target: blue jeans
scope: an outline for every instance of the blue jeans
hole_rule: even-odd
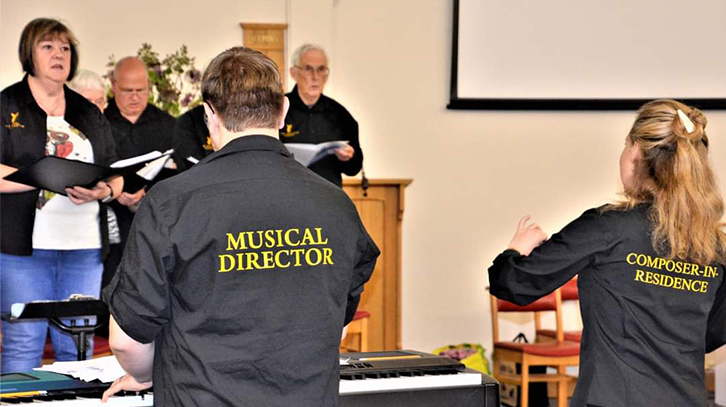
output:
[[[0,312],[9,314],[12,303],[25,303],[37,300],[63,300],[74,294],[90,295],[99,298],[103,266],[100,256],[100,249],[76,250],[46,250],[34,249],[32,256],[17,256],[0,253]],[[1,369],[2,373],[28,371],[40,365],[49,324],[47,320],[33,320],[14,322],[2,321],[2,358]],[[51,325],[50,335],[57,361],[77,361],[77,349],[71,335],[62,331]],[[92,340],[86,357],[92,357]],[[84,324],[83,319],[77,319],[76,325]],[[70,325],[70,319],[62,319],[66,325]],[[95,317],[88,322],[95,325]]]

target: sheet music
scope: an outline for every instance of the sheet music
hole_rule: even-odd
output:
[[[45,365],[39,368],[33,370],[46,371],[68,375],[86,381],[99,380],[104,383],[108,383],[112,382],[126,373],[117,360],[115,356],[109,356],[82,361],[55,362],[50,365]]]
[[[173,153],[173,149],[169,149],[160,157],[146,164],[146,166],[139,170],[136,174],[149,181],[153,180],[160,172],[163,168],[167,167],[167,163],[171,160],[171,154]]]
[[[158,151],[153,151],[146,154],[117,161],[110,165],[110,168],[122,168],[130,166],[135,164],[144,162],[152,160],[162,156],[162,153]]]
[[[348,144],[348,141],[331,141],[318,144],[296,143],[285,143],[285,147],[292,153],[295,159],[303,165],[307,167],[318,161],[327,155],[334,154],[335,149],[343,147]]]

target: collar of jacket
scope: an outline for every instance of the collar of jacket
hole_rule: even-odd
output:
[[[39,112],[42,116],[47,117],[47,113],[42,109],[33,96],[29,86],[28,77],[29,75],[26,73],[19,88],[16,96],[19,107],[26,106],[30,106]],[[66,103],[64,115],[65,120],[70,123],[76,123],[79,110],[79,98],[84,98],[69,88],[64,83],[63,88],[64,96]]]
[[[287,150],[279,139],[265,135],[246,135],[232,140],[224,146],[221,150],[214,152],[200,161],[199,164],[203,164],[224,156],[232,154],[250,151],[268,151],[282,155],[291,159],[292,154]]]
[[[324,110],[327,105],[327,97],[322,92],[318,100],[314,105],[310,106],[306,105],[299,95],[297,85],[295,85],[291,92],[286,95],[290,101],[290,106],[300,109],[304,109],[312,111]]]

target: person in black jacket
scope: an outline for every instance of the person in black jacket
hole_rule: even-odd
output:
[[[173,140],[174,160],[178,171],[184,171],[190,168],[199,161],[213,152],[211,141],[204,119],[204,110],[203,105],[199,105],[177,118],[174,130]]]
[[[340,103],[322,94],[329,75],[329,70],[327,56],[321,47],[311,44],[304,44],[293,53],[290,73],[297,84],[287,96],[291,104],[285,120],[285,127],[280,130],[280,138],[283,143],[299,143],[316,144],[333,141],[348,141],[345,146],[335,149],[334,154],[328,155],[309,166],[311,170],[338,186],[342,187],[342,174],[353,176],[361,171],[363,162],[363,153],[360,146],[358,123],[348,111]]]
[[[499,298],[523,305],[551,292],[577,274],[583,325],[580,374],[571,406],[632,407],[707,406],[704,382],[704,354],[726,344],[726,285],[725,281],[726,237],[722,228],[723,205],[708,158],[708,138],[705,132],[706,118],[699,110],[671,100],[657,100],[642,106],[626,139],[620,162],[620,170],[626,201],[587,211],[549,239],[536,224],[529,224],[529,216],[522,218],[508,249],[498,256],[489,270],[491,293]]]
[[[118,178],[108,182],[100,182],[91,189],[76,186],[65,189],[67,196],[4,180],[0,181],[0,293],[2,313],[8,313],[13,303],[25,303],[36,300],[63,300],[75,293],[99,297],[103,257],[108,250],[106,204],[121,193],[123,180]],[[32,21],[24,28],[20,39],[19,56],[26,75],[23,80],[3,90],[0,96],[0,176],[4,177],[46,155],[108,165],[117,160],[115,146],[109,125],[97,107],[63,84],[74,75],[78,62],[77,42],[72,32],[64,25],[56,20],[40,18]],[[29,370],[40,365],[47,328],[47,321],[9,323],[2,321],[2,372]],[[53,328],[50,332],[57,360],[76,360],[77,352],[71,336]]]
[[[172,116],[147,101],[150,92],[148,67],[137,57],[127,56],[117,62],[111,75],[112,89],[114,96],[109,102],[104,114],[109,122],[120,159],[125,159],[156,151],[163,153],[172,147],[172,142],[175,120]],[[131,189],[134,183],[127,182],[123,192],[109,207],[116,217],[119,233],[119,243],[111,244],[109,254],[105,260],[102,286],[106,286],[111,279],[119,264],[135,212],[149,187]],[[99,334],[105,335],[104,329]]]
[[[154,385],[155,406],[336,406],[338,397],[339,371],[338,348],[343,326],[352,320],[365,283],[369,280],[380,252],[362,224],[355,207],[344,191],[298,164],[277,137],[287,106],[279,73],[273,61],[258,51],[236,46],[213,58],[203,76],[202,95],[214,152],[183,173],[158,183],[147,195],[137,212],[120,267],[102,295],[111,312],[110,347],[128,374],[114,383],[104,397],[121,389],[138,390]]]

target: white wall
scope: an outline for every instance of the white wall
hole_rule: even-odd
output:
[[[359,121],[367,175],[371,178],[413,178],[413,184],[407,189],[403,233],[403,347],[428,351],[440,345],[463,342],[480,342],[491,349],[487,270],[493,258],[506,247],[520,217],[529,212],[551,234],[585,210],[616,197],[619,186],[617,159],[635,112],[520,112],[446,111],[449,88],[452,10],[450,0],[277,0],[208,0],[203,6],[198,3],[173,1],[160,3],[129,0],[122,2],[79,0],[0,0],[0,85],[5,86],[21,78],[15,50],[21,28],[33,16],[55,16],[65,19],[80,39],[83,65],[102,72],[109,53],[119,56],[135,52],[141,42],[150,42],[162,55],[186,43],[200,68],[225,47],[241,44],[240,22],[288,22],[289,52],[309,37],[329,48],[332,84],[327,93],[345,105]],[[726,112],[708,111],[708,129],[712,143],[712,159],[722,175],[726,159]],[[527,329],[516,319],[502,326],[505,339]],[[567,322],[576,326],[576,317]]]
[[[489,302],[484,288],[488,283],[486,270],[495,256],[507,246],[519,218],[529,212],[551,234],[585,210],[614,198],[619,189],[618,158],[635,112],[520,112],[446,111],[449,88],[452,10],[450,1],[429,0],[372,1],[339,1],[335,7],[334,58],[337,75],[335,97],[346,105],[360,122],[368,177],[409,177],[415,180],[407,191],[404,225],[403,294],[403,346],[429,351],[439,345],[469,341],[481,342],[491,350]],[[726,159],[726,113],[707,112],[714,161],[721,170]],[[504,325],[503,337],[510,338],[525,328],[514,323]]]
[[[4,87],[20,79],[23,75],[17,55],[17,46],[23,28],[32,18],[43,17],[58,18],[68,25],[80,41],[80,67],[105,74],[109,55],[114,54],[117,60],[128,55],[135,55],[142,43],[149,42],[161,57],[176,51],[182,44],[186,44],[190,55],[196,57],[196,66],[201,69],[223,49],[242,44],[241,22],[279,23],[286,21],[286,0],[245,1],[225,0],[206,1],[178,0],[162,2],[139,0],[110,1],[102,0],[1,0],[2,20],[0,27],[0,87]],[[216,3],[217,7],[212,8],[208,5]]]

